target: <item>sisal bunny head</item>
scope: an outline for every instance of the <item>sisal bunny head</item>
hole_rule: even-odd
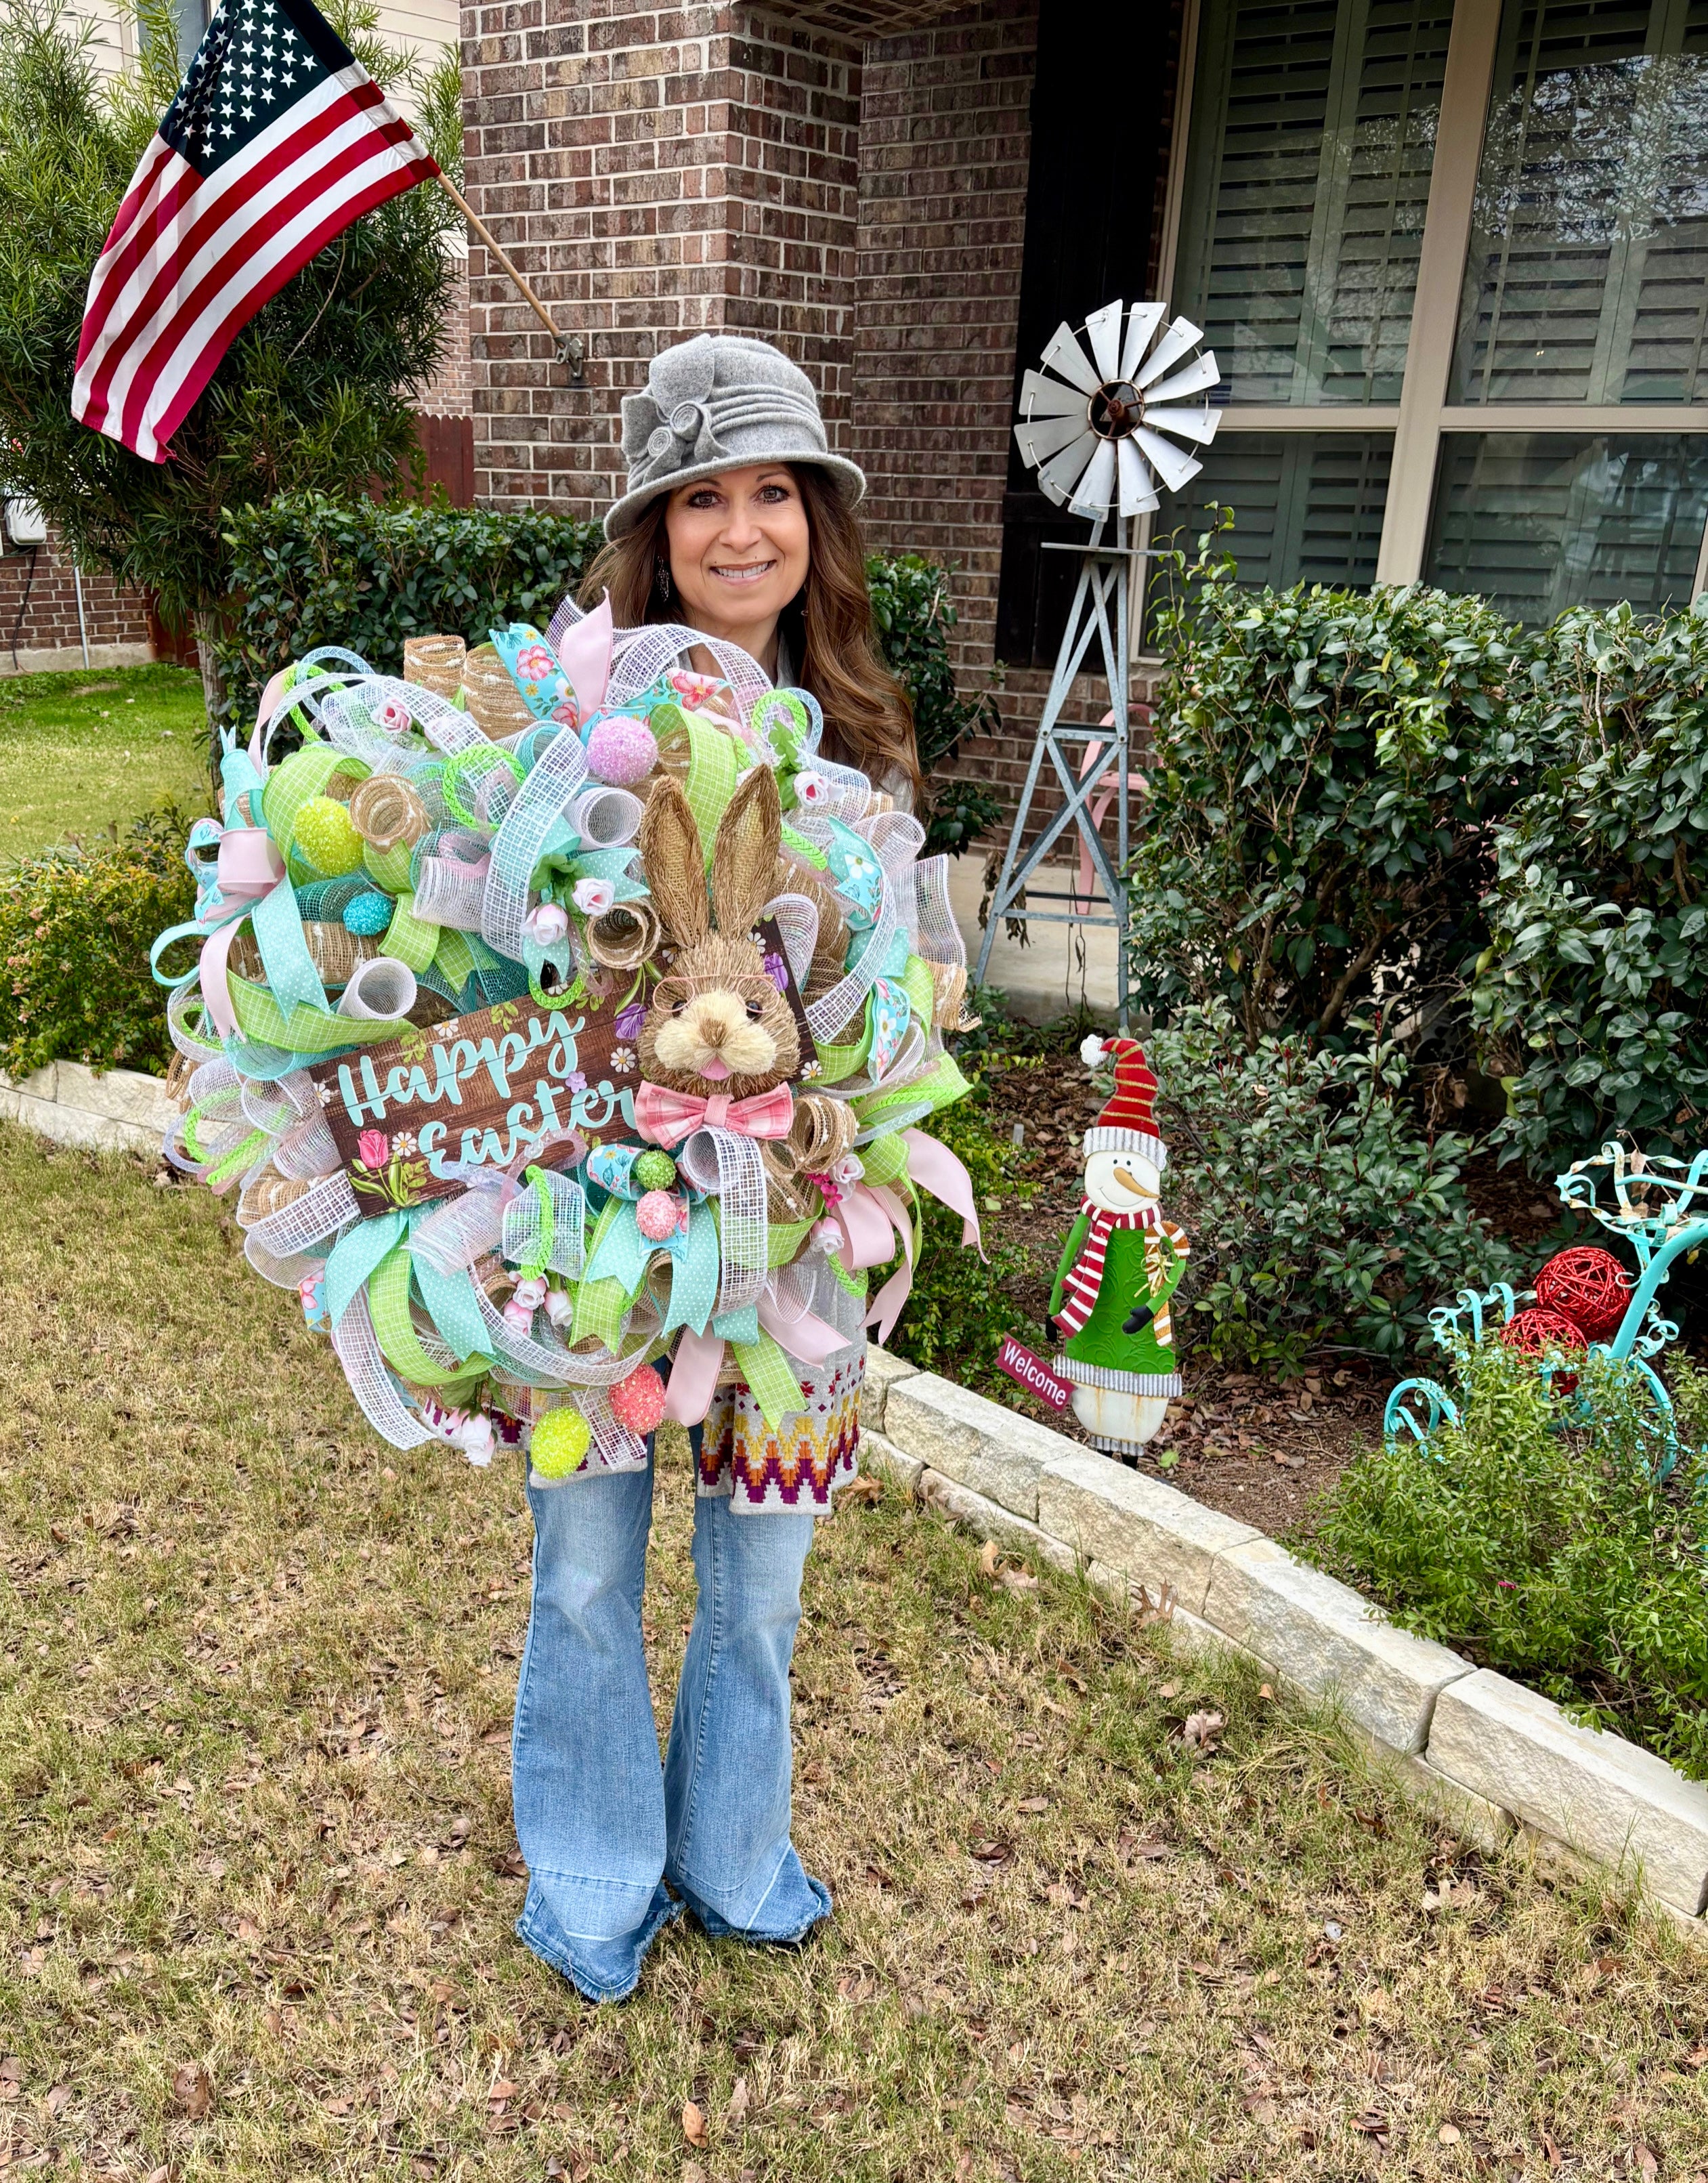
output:
[[[769,895],[780,839],[780,809],[774,775],[761,764],[743,776],[719,824],[711,865],[716,930],[708,909],[700,839],[685,793],[674,776],[661,776],[650,795],[638,836],[647,886],[677,949],[648,1004],[638,1044],[642,1076],[671,1090],[702,1096],[723,1093],[736,1100],[764,1092],[792,1077],[801,1060],[799,1034],[790,1007],[767,970],[753,927]]]

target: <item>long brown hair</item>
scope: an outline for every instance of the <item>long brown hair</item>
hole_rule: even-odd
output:
[[[861,525],[833,484],[812,464],[787,465],[801,494],[809,524],[810,554],[807,582],[781,616],[780,632],[801,686],[818,698],[825,716],[824,755],[856,766],[879,786],[899,773],[917,800],[922,781],[907,692],[884,663],[879,648],[865,572],[866,552]],[[670,621],[677,617],[658,591],[657,569],[668,561],[666,520],[669,494],[663,492],[643,512],[632,530],[602,549],[588,569],[578,597],[589,609],[607,592],[618,627]]]

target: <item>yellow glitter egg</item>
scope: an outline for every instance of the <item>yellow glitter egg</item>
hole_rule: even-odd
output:
[[[534,1425],[530,1457],[533,1469],[542,1478],[551,1480],[566,1478],[580,1469],[591,1445],[591,1431],[585,1418],[574,1408],[564,1407],[550,1411]]]
[[[297,814],[294,832],[295,846],[319,873],[328,877],[341,876],[361,869],[366,844],[352,820],[347,805],[323,795],[306,800]]]

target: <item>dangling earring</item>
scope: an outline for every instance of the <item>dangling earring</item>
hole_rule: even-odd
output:
[[[661,601],[668,605],[672,595],[672,586],[669,565],[662,556],[655,560],[655,586]]]

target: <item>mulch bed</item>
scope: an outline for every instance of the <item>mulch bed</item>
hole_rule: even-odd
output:
[[[1173,1404],[1164,1426],[1134,1467],[1160,1474],[1201,1501],[1273,1535],[1309,1529],[1312,1506],[1356,1455],[1378,1441],[1383,1405],[1396,1375],[1385,1365],[1357,1362],[1327,1366],[1284,1388],[1267,1375],[1223,1369],[1189,1349],[1183,1364],[1188,1394]],[[1080,1136],[1102,1107],[1078,1053],[1068,1052],[995,1061],[986,1068],[991,1126],[1004,1138],[1021,1130],[1019,1178],[1036,1189],[986,1215],[986,1235],[1018,1253],[1023,1271],[1007,1287],[1034,1326],[1042,1326],[1061,1248],[1081,1203]],[[1547,1254],[1561,1211],[1519,1168],[1498,1168],[1493,1153],[1479,1153],[1467,1166],[1466,1182],[1475,1207],[1539,1261]],[[994,1391],[1006,1404],[1082,1442],[1086,1437],[1072,1412],[1057,1414],[1021,1387],[1001,1379]],[[1165,1196],[1164,1204],[1191,1233],[1190,1210]]]

